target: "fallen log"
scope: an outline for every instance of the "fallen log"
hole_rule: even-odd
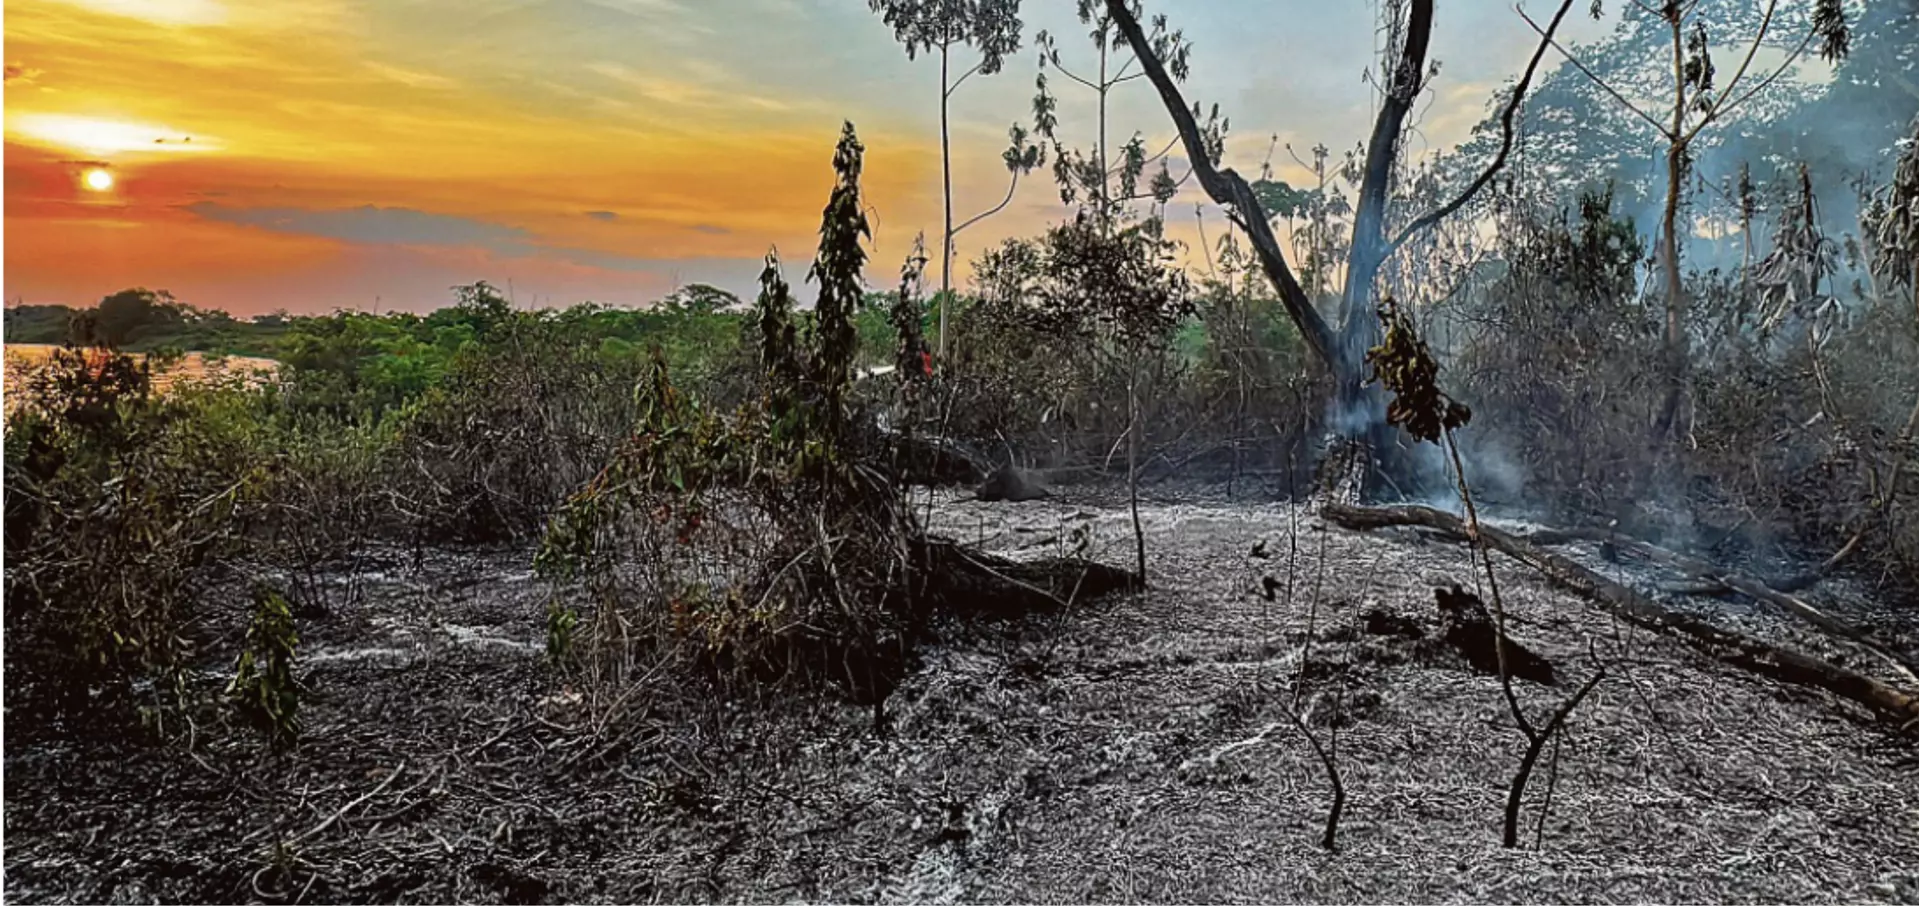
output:
[[[1727,664],[1786,683],[1820,689],[1863,706],[1876,715],[1903,727],[1920,719],[1920,703],[1915,696],[1873,678],[1787,648],[1717,627],[1667,608],[1564,557],[1549,552],[1505,532],[1481,524],[1478,537],[1496,550],[1536,569],[1554,583],[1596,602],[1606,611],[1635,624],[1679,638],[1701,653]],[[1364,530],[1396,526],[1423,526],[1444,531],[1462,540],[1469,538],[1468,526],[1457,516],[1424,506],[1373,508],[1330,503],[1321,510],[1323,517],[1343,527]]]
[[[1773,607],[1786,615],[1798,618],[1831,635],[1856,644],[1886,661],[1909,679],[1917,681],[1915,660],[1894,653],[1864,630],[1840,620],[1797,598],[1765,582],[1725,571],[1714,564],[1635,539],[1598,529],[1574,529],[1570,530],[1547,530],[1526,535],[1523,540],[1538,544],[1543,537],[1559,540],[1583,539],[1600,541],[1679,570],[1694,578],[1749,597]],[[1835,563],[1859,540],[1855,540],[1828,562]]]
[[[949,612],[964,616],[1008,617],[1069,607],[1073,601],[1095,598],[1116,591],[1135,591],[1145,585],[1133,571],[1072,556],[1020,561],[972,550],[951,541],[929,539],[919,554],[934,579],[927,591]]]
[[[1753,580],[1777,592],[1790,593],[1803,590],[1819,583],[1835,572],[1839,565],[1858,548],[1867,533],[1863,531],[1853,535],[1839,550],[1817,567],[1807,572],[1784,577]],[[1574,528],[1570,529],[1545,529],[1526,534],[1523,539],[1535,544],[1551,545],[1573,540],[1592,540],[1615,543],[1642,540],[1603,529]],[[1707,580],[1695,583],[1677,583],[1662,587],[1663,591],[1679,594],[1722,595],[1740,593],[1719,581]]]
[[[927,486],[978,484],[993,470],[985,458],[960,443],[936,435],[889,432],[885,436],[892,449],[891,465],[903,483]]]
[[[1557,685],[1556,672],[1551,662],[1530,650],[1511,636],[1498,633],[1492,616],[1478,596],[1464,590],[1456,583],[1448,587],[1436,587],[1434,591],[1443,626],[1442,640],[1457,650],[1475,670],[1483,674],[1501,676],[1503,660],[1508,676],[1550,686]]]

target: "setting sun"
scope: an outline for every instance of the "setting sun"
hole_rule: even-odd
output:
[[[112,188],[114,184],[114,178],[110,172],[101,168],[87,170],[83,178],[83,183],[88,189],[98,192],[104,192]]]

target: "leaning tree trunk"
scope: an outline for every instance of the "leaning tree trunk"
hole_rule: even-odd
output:
[[[1241,227],[1246,230],[1262,269],[1274,286],[1284,308],[1301,333],[1308,348],[1340,379],[1361,375],[1360,362],[1342,356],[1332,332],[1287,264],[1264,210],[1247,181],[1231,168],[1216,168],[1193,113],[1124,0],[1107,0],[1108,13],[1129,43],[1144,72],[1156,88],[1175,125],[1201,187],[1214,202],[1231,209]]]
[[[1412,0],[1404,47],[1386,100],[1376,117],[1355,224],[1355,241],[1349,259],[1339,330],[1330,328],[1289,267],[1263,208],[1246,180],[1231,168],[1217,167],[1190,108],[1125,0],[1105,0],[1106,9],[1159,94],[1177,130],[1196,177],[1211,200],[1230,209],[1230,215],[1245,230],[1261,267],[1309,349],[1329,370],[1337,387],[1336,431],[1332,440],[1371,474],[1373,453],[1393,449],[1383,418],[1385,408],[1381,389],[1368,386],[1364,356],[1378,338],[1371,297],[1373,281],[1385,259],[1411,234],[1428,227],[1467,203],[1504,164],[1513,141],[1511,118],[1541,57],[1572,0],[1564,0],[1503,115],[1502,152],[1458,198],[1418,219],[1390,244],[1383,235],[1388,189],[1405,120],[1424,81],[1433,17],[1433,0]]]

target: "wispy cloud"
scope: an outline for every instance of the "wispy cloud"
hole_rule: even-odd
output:
[[[391,66],[375,62],[365,64],[368,71],[380,79],[417,88],[438,89],[444,90],[456,88],[460,83],[456,80],[445,76],[397,66]]]
[[[357,243],[386,243],[408,245],[496,245],[525,242],[532,235],[524,229],[468,218],[401,208],[378,207],[371,205],[336,210],[317,210],[283,207],[251,208],[229,206],[212,202],[198,202],[184,206],[188,211],[211,220],[284,232],[299,233]]]
[[[220,0],[59,0],[65,4],[95,12],[136,19],[163,26],[198,26],[222,24],[229,19],[228,5]]]
[[[4,65],[4,84],[9,86],[30,84],[43,74],[42,70],[28,67],[18,62]]]
[[[400,246],[420,249],[477,250],[496,257],[552,259],[590,268],[627,272],[668,271],[687,259],[671,259],[553,243],[524,228],[486,220],[399,207],[364,206],[335,209],[313,209],[294,207],[247,207],[200,201],[180,206],[184,210],[208,220],[274,232],[309,236],[368,246]],[[712,224],[695,224],[691,230],[711,235],[727,235],[732,231]],[[731,276],[744,280],[748,269],[742,268]]]
[[[219,150],[221,143],[218,138],[204,135],[196,137],[176,128],[159,125],[56,114],[20,113],[7,117],[5,132],[41,145],[96,154],[124,152],[205,152]]]
[[[681,108],[698,108],[710,110],[718,108],[744,108],[765,111],[786,111],[794,108],[790,103],[744,91],[732,90],[713,79],[697,81],[656,76],[636,70],[623,64],[603,61],[586,64],[585,68],[590,72],[633,89],[642,97],[659,103]]]
[[[623,11],[661,16],[676,15],[684,15],[687,11],[685,6],[677,0],[587,0],[593,4]]]

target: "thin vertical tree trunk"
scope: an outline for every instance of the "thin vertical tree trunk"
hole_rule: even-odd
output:
[[[1128,439],[1128,480],[1129,502],[1136,544],[1136,562],[1139,581],[1143,588],[1147,582],[1146,558],[1143,528],[1140,519],[1138,503],[1138,454],[1141,423],[1137,394],[1138,366],[1138,354],[1129,355],[1128,406],[1129,416]]]
[[[1680,16],[1677,10],[1668,14],[1673,46],[1674,107],[1667,164],[1667,194],[1663,210],[1660,242],[1666,307],[1665,355],[1667,391],[1655,428],[1655,442],[1661,443],[1675,436],[1688,380],[1689,355],[1686,331],[1686,304],[1680,280],[1677,231],[1680,196],[1682,190],[1684,163],[1687,151],[1684,131],[1686,103],[1683,38]]]
[[[948,83],[949,49],[943,43],[941,55],[941,138],[944,206],[944,227],[942,249],[941,294],[939,298],[938,351],[943,368],[947,352],[946,337],[947,312],[951,299],[951,266],[953,255],[953,198],[950,157],[949,96],[952,89]]]
[[[1108,189],[1107,156],[1107,97],[1109,86],[1107,79],[1107,43],[1103,38],[1100,49],[1098,87],[1098,109],[1097,168],[1100,175],[1098,208],[1103,236],[1111,233],[1111,204]]]
[[[1742,208],[1741,225],[1743,245],[1743,253],[1741,271],[1742,299],[1749,298],[1751,261],[1754,250],[1751,219]]]
[[[1664,356],[1667,361],[1667,390],[1656,428],[1656,441],[1663,441],[1673,435],[1681,407],[1687,381],[1688,355],[1685,321],[1686,310],[1680,275],[1677,232],[1684,148],[1676,144],[1670,150],[1668,156],[1668,195],[1663,210],[1660,253],[1666,305]]]

